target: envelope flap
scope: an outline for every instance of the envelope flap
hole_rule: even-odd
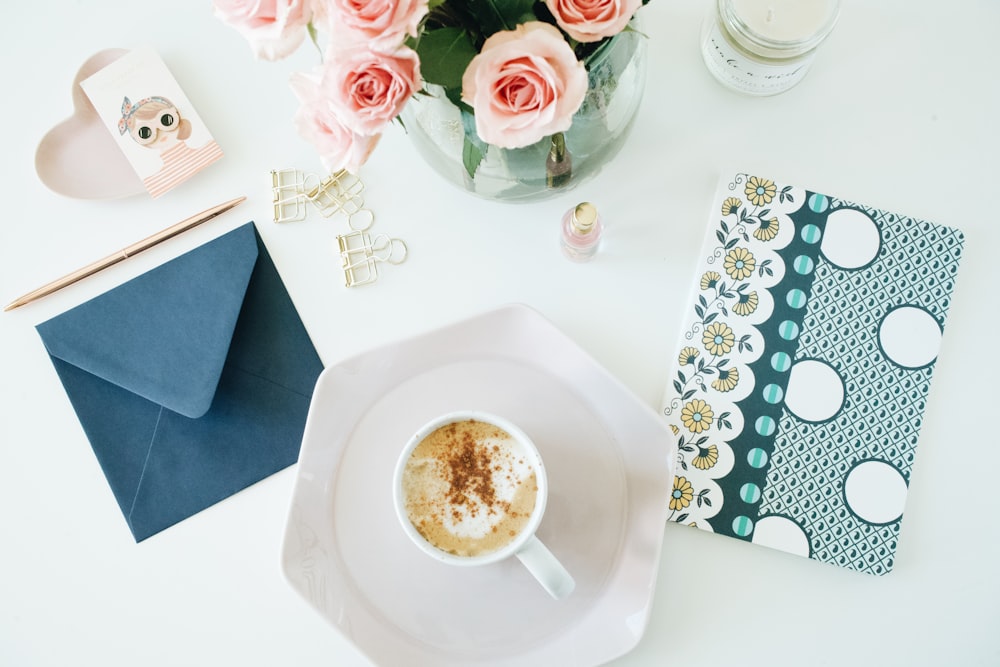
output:
[[[115,288],[36,327],[49,354],[185,416],[195,418],[204,415],[212,403],[258,252],[253,225],[248,223]]]

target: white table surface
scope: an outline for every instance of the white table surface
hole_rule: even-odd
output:
[[[649,627],[636,649],[612,663],[619,667],[727,665],[1000,665],[1000,596],[997,477],[1000,452],[991,425],[1000,369],[993,350],[1000,325],[994,259],[999,242],[1000,104],[995,41],[1000,5],[992,0],[844,2],[840,22],[805,81],[782,96],[754,99],[728,91],[713,80],[700,60],[698,36],[707,1],[653,0],[644,12],[649,44],[648,86],[633,134],[624,149],[596,180],[554,200],[520,207],[480,201],[455,189],[424,167],[399,126],[392,127],[361,174],[378,230],[405,239],[412,253],[404,265],[386,268],[375,286],[346,290],[332,244],[345,225],[318,217],[281,227],[270,222],[269,170],[290,167],[319,172],[318,159],[291,127],[296,102],[286,85],[288,74],[316,62],[309,46],[284,63],[256,62],[241,36],[212,17],[208,1],[162,4],[80,0],[62,3],[14,3],[0,20],[3,220],[0,242],[0,295],[5,301],[219,201],[243,194],[250,199],[233,213],[37,303],[0,315],[0,665],[366,665],[370,663],[290,589],[279,572],[279,549],[295,471],[291,467],[136,546],[33,326],[251,218],[255,219],[325,364],[514,301],[538,309],[652,407],[658,407],[716,180],[731,167],[964,229],[967,244],[923,427],[893,573],[879,579],[675,525],[667,526]],[[69,86],[80,63],[102,48],[146,45],[157,48],[227,154],[223,161],[157,202],[143,196],[108,202],[68,200],[45,189],[33,170],[34,147],[49,128],[70,114]],[[559,255],[556,226],[562,211],[584,198],[596,202],[609,223],[606,246],[592,264],[574,266]]]

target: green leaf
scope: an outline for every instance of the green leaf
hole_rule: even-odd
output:
[[[485,156],[488,146],[477,134],[475,124],[475,115],[465,109],[461,109],[461,113],[464,130],[463,157],[463,163],[469,177],[474,179],[476,172]]]
[[[466,171],[470,178],[474,178],[477,170],[484,157],[483,151],[466,135],[463,145],[463,161]]]
[[[482,28],[483,35],[487,37],[496,32],[503,30],[513,30],[518,24],[534,18],[533,10],[534,0],[468,0],[470,13],[475,17]]]
[[[475,49],[467,34],[463,29],[455,27],[445,27],[423,33],[416,45],[416,50],[420,59],[421,74],[426,82],[440,85],[446,88],[461,87],[463,74],[476,53]]]

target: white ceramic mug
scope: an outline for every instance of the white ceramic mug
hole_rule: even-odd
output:
[[[547,478],[542,460],[534,443],[522,430],[508,420],[482,411],[459,411],[443,415],[427,423],[410,437],[397,462],[393,482],[393,502],[402,528],[417,547],[440,562],[458,566],[483,566],[516,556],[553,598],[560,599],[570,594],[576,586],[572,576],[535,535],[544,513],[548,489]],[[517,460],[517,465],[525,464],[533,474],[537,489],[533,508],[527,520],[507,543],[493,550],[473,555],[460,555],[437,546],[424,537],[411,520],[407,508],[407,495],[404,489],[404,475],[407,465],[418,446],[430,435],[442,427],[468,421],[481,422],[501,430],[511,437],[513,448],[524,455]],[[446,494],[434,494],[436,505],[446,504],[445,500],[436,501]],[[482,505],[479,511],[473,512],[472,516],[497,513],[481,511]],[[501,494],[514,491],[509,488],[497,488]],[[493,492],[492,482],[489,491]]]

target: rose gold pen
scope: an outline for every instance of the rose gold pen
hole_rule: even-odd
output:
[[[115,264],[199,225],[225,212],[243,202],[247,197],[239,197],[205,210],[133,244],[115,253],[64,276],[18,298],[3,308],[8,311],[46,296]]]

